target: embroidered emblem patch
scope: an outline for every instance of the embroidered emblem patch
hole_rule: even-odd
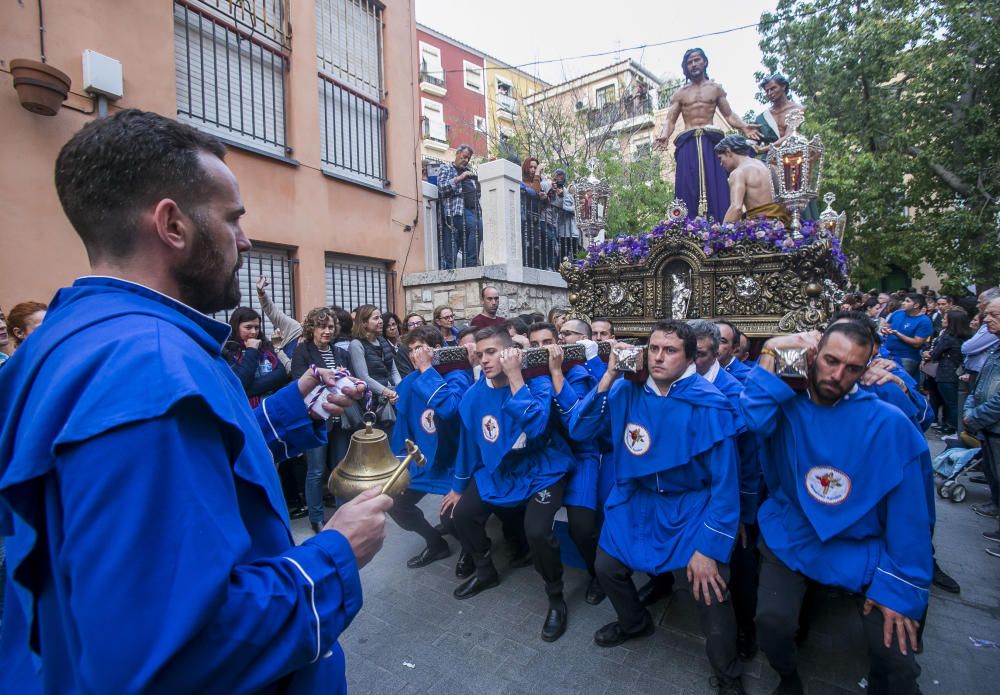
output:
[[[499,426],[495,417],[491,415],[487,415],[482,418],[482,429],[483,437],[490,443],[496,442],[499,436]]]
[[[835,468],[824,466],[811,468],[806,475],[805,482],[807,490],[814,499],[823,504],[830,505],[837,505],[846,500],[851,490],[851,482],[848,476]]]
[[[634,455],[639,456],[643,455],[649,450],[651,443],[651,439],[649,433],[643,426],[633,423],[628,423],[625,428],[624,441],[627,450]]]
[[[436,433],[436,427],[434,419],[434,409],[429,408],[424,410],[421,416],[420,422],[423,429],[426,433],[431,434]]]

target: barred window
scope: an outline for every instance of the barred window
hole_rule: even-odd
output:
[[[356,257],[330,254],[326,259],[326,301],[329,306],[337,305],[350,311],[364,304],[371,304],[385,311],[392,311],[395,304],[395,283],[396,273],[389,270],[385,262]]]
[[[320,109],[321,160],[324,171],[382,187],[387,186],[385,132],[387,110],[383,104],[382,33],[382,5],[374,0],[316,0],[318,82]]]
[[[281,156],[287,155],[285,99],[289,41],[285,0],[174,0],[174,21],[175,71],[178,119],[227,140]]]
[[[267,277],[270,283],[267,289],[268,295],[278,310],[296,319],[294,299],[293,269],[295,264],[288,249],[255,243],[250,251],[244,254],[242,266],[238,272],[238,280],[241,294],[240,305],[251,307],[262,315],[262,325],[265,335],[271,337],[273,333],[273,324],[263,315],[256,291],[256,283],[262,275]],[[212,315],[217,319],[228,322],[231,311],[222,311]]]

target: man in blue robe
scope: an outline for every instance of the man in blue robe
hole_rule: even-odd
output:
[[[720,342],[718,352],[718,361],[721,367],[743,385],[751,368],[735,357],[742,334],[733,322],[723,319],[717,319],[713,322],[718,326],[720,334]]]
[[[453,487],[442,504],[443,515],[453,510],[455,528],[464,547],[469,548],[476,566],[476,574],[454,591],[455,598],[467,599],[499,584],[499,576],[492,559],[485,524],[491,513],[503,514],[503,510],[525,505],[524,528],[535,569],[544,580],[549,607],[541,634],[543,641],[556,641],[565,631],[568,611],[563,595],[563,569],[552,525],[555,513],[563,504],[567,473],[574,467],[572,452],[552,419],[552,388],[545,378],[526,383],[522,375],[522,354],[503,327],[488,327],[476,332],[476,350],[484,376],[467,392],[460,406],[462,429]]]
[[[616,355],[612,354],[603,380],[578,405],[571,420],[571,434],[608,430],[613,433],[616,483],[607,502],[596,564],[598,577],[619,618],[596,632],[593,640],[601,647],[617,646],[630,639],[650,635],[654,628],[649,612],[641,603],[630,575],[636,570],[655,575],[676,571],[675,580],[691,586],[706,639],[706,649],[721,693],[742,693],[741,667],[737,653],[735,617],[727,596],[728,564],[739,525],[739,475],[736,442],[738,424],[734,408],[725,396],[695,371],[696,342],[691,327],[680,321],[658,321],[653,327],[645,355],[649,378],[642,384],[620,379]]]
[[[807,579],[864,595],[863,623],[871,661],[868,689],[874,693],[917,693],[919,669],[914,656],[918,625],[927,605],[932,568],[929,519],[924,473],[928,451],[926,441],[899,410],[857,387],[873,350],[871,331],[851,321],[834,324],[822,335],[815,332],[769,339],[745,384],[739,406],[749,428],[765,438],[761,459],[769,495],[758,511],[762,555],[757,614],[758,639],[770,663],[782,678],[778,693],[803,693],[797,670],[795,636]],[[774,374],[777,350],[804,349],[809,353],[808,389],[797,393]]]
[[[235,178],[223,162],[224,148],[215,138],[156,114],[127,109],[88,124],[63,147],[56,165],[56,188],[65,213],[84,243],[93,273],[55,295],[44,323],[0,374],[0,530],[6,538],[8,573],[0,651],[0,692],[345,692],[344,656],[336,640],[362,606],[359,570],[381,546],[390,499],[371,490],[339,510],[318,535],[295,547],[274,463],[322,442],[326,432],[309,418],[303,398],[319,382],[310,374],[266,399],[253,411],[221,352],[230,328],[205,314],[238,305],[240,254],[251,247],[239,224],[244,210]]]
[[[575,459],[575,465],[568,477],[563,503],[566,508],[569,535],[585,563],[590,579],[584,601],[592,605],[600,604],[605,596],[596,577],[594,566],[596,556],[598,529],[598,479],[600,452],[595,437],[591,434],[579,439],[569,437],[568,428],[570,417],[579,402],[597,383],[585,367],[578,364],[567,365],[563,363],[562,349],[557,338],[557,329],[552,323],[538,322],[530,326],[528,338],[530,347],[545,347],[549,352],[549,375],[536,377],[551,382],[545,386],[551,388],[554,395],[553,403],[560,417],[560,431],[567,439]],[[576,325],[585,323],[575,319]]]
[[[407,490],[398,496],[388,515],[403,529],[417,533],[426,543],[425,548],[405,564],[412,569],[421,568],[449,556],[451,551],[441,531],[430,524],[417,504],[428,494],[445,495],[451,488],[460,430],[459,403],[473,382],[472,364],[440,374],[432,365],[433,349],[442,346],[441,331],[429,326],[420,326],[412,329],[402,336],[401,341],[408,353],[415,370],[407,375],[398,386],[398,416],[392,435],[392,449],[398,455],[406,455],[405,441],[410,439],[418,446],[427,462],[422,466],[410,464],[411,481]],[[442,517],[441,523],[445,531],[451,532],[451,517]]]

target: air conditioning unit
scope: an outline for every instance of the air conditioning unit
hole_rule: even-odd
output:
[[[576,102],[575,107],[575,111],[579,112],[589,109],[589,105],[588,101],[584,99],[585,100],[580,100]]]

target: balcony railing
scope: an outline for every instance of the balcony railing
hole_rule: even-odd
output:
[[[517,100],[511,95],[498,92],[497,97],[497,103],[499,110],[507,113],[511,115],[517,115]]]
[[[652,115],[653,109],[652,99],[649,95],[642,97],[627,97],[620,100],[608,103],[591,110],[586,113],[588,129],[593,130],[604,127],[612,126],[617,123],[648,114]]]
[[[579,233],[574,224],[574,214],[550,202],[546,195],[535,196],[521,191],[521,220],[522,254],[524,266],[544,270],[555,271],[564,256],[573,258],[580,247]]]
[[[420,82],[434,85],[441,88],[445,88],[445,81],[442,76],[438,76],[438,74],[432,73],[422,69],[419,73]]]

